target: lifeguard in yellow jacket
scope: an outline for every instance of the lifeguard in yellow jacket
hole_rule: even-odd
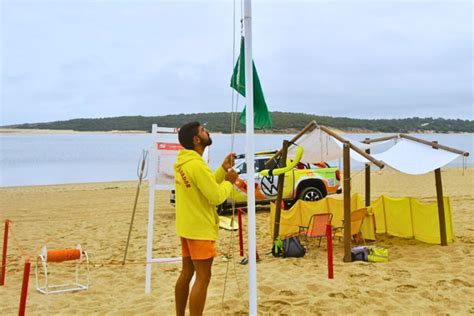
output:
[[[208,287],[211,276],[211,270],[213,259],[217,254],[215,243],[217,238],[219,226],[219,218],[215,207],[224,202],[231,193],[233,184],[239,175],[232,169],[234,155],[230,154],[226,157],[222,165],[213,173],[202,157],[205,148],[213,143],[208,131],[199,122],[190,122],[181,127],[178,135],[180,144],[184,147],[179,153],[174,167],[176,202],[176,225],[177,235],[181,237],[182,257],[182,270],[175,286],[176,315],[184,315],[189,296],[190,315],[202,315],[204,308]],[[196,271],[196,280],[189,294],[189,284],[193,276]]]

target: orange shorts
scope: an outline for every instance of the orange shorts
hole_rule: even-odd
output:
[[[215,245],[215,241],[207,240],[198,240],[188,239],[181,237],[182,257],[191,257],[192,260],[204,260],[212,258],[217,256],[217,253]]]

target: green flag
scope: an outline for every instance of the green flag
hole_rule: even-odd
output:
[[[256,69],[255,65],[252,60],[253,72],[254,112],[254,127],[258,129],[268,128],[272,128],[272,120],[268,111],[258,75]],[[245,70],[244,47],[244,39],[242,36],[241,43],[240,55],[235,66],[231,81],[231,87],[235,89],[240,94],[245,97],[246,93],[245,88]],[[246,121],[246,109],[245,107],[240,116],[240,122],[245,125]]]

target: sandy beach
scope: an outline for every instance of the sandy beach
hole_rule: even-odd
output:
[[[97,314],[126,315],[134,314],[157,315],[174,315],[174,285],[181,266],[176,263],[157,264],[153,266],[152,294],[144,294],[146,234],[148,203],[148,191],[145,183],[140,196],[126,265],[121,266],[136,189],[136,182],[102,183],[0,188],[0,216],[2,237],[4,220],[9,219],[14,223],[9,243],[6,285],[0,288],[0,315],[17,315],[25,257],[29,255],[33,261],[44,244],[53,249],[71,248],[80,243],[90,256],[90,290],[80,292],[45,295],[36,292],[33,263],[26,312],[32,315],[78,314],[85,315]],[[259,315],[335,315],[345,314],[366,315],[433,315],[461,315],[474,313],[474,231],[473,222],[474,188],[474,169],[442,169],[444,195],[451,198],[455,242],[445,247],[378,234],[375,244],[390,249],[389,263],[342,262],[343,243],[334,241],[334,280],[327,279],[326,246],[324,240],[320,249],[312,243],[305,257],[284,259],[268,255],[272,244],[269,232],[269,212],[261,209],[257,214],[257,247],[261,260],[257,265]],[[227,260],[223,257],[216,257],[205,311],[206,315],[236,315],[248,313],[248,265],[241,265],[237,241],[237,233],[221,230],[218,248],[221,254],[233,254],[233,260]],[[436,201],[435,179],[433,173],[420,176],[408,176],[390,170],[372,173],[372,200],[383,194],[395,197],[412,196],[427,202]],[[180,255],[179,243],[174,230],[174,210],[169,203],[169,191],[162,191],[157,194],[156,207],[154,257],[171,257]],[[73,277],[71,263],[51,264],[50,277],[61,282]],[[364,173],[353,173],[352,186],[353,192],[364,193]]]

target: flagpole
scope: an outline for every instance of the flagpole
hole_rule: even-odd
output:
[[[256,255],[256,242],[255,197],[255,189],[254,160],[254,153],[255,149],[254,138],[254,101],[252,57],[252,34],[251,11],[251,0],[244,0],[244,27],[245,49],[245,64],[246,118],[246,152],[247,174],[247,186],[248,234],[249,271],[249,315],[257,315],[257,284]]]

